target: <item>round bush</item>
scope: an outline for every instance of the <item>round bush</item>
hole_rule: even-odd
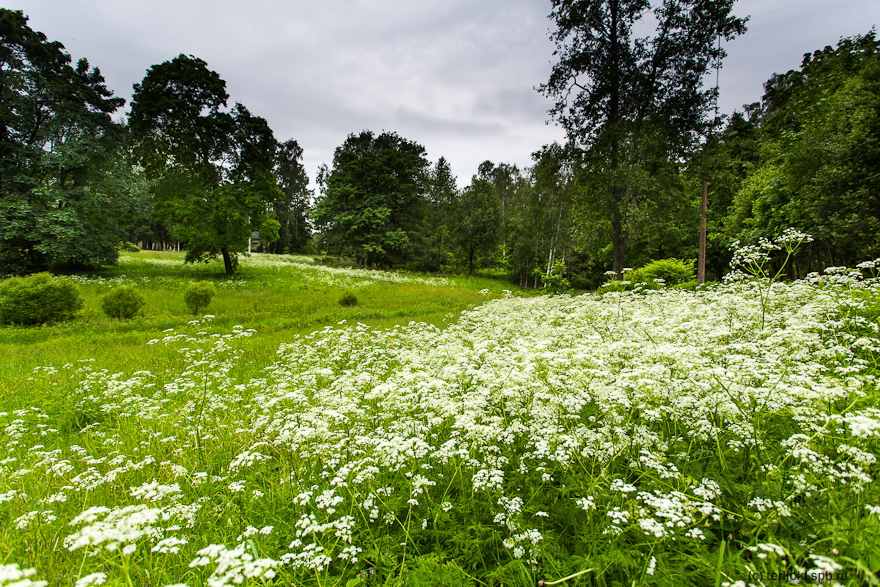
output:
[[[101,304],[103,312],[110,318],[123,319],[132,319],[137,315],[146,302],[144,296],[140,293],[132,286],[118,286],[102,297]]]
[[[354,293],[347,291],[339,298],[338,303],[344,307],[356,306],[358,304],[358,300]]]
[[[196,316],[201,311],[207,308],[216,292],[214,287],[209,281],[200,281],[189,286],[184,294],[184,301],[191,312]]]
[[[83,301],[78,289],[71,279],[54,277],[47,273],[40,273],[26,277],[13,277],[0,283],[0,322],[8,324],[32,325],[70,320],[83,305]]]
[[[649,282],[661,278],[666,285],[672,285],[684,283],[695,280],[694,261],[690,260],[687,261],[673,258],[668,258],[651,262],[632,273],[631,280],[635,282]]]

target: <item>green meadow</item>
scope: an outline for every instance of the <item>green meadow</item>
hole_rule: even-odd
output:
[[[880,584],[880,414],[877,385],[880,368],[880,259],[791,282],[745,275],[697,289],[656,286],[578,295],[533,296],[496,281],[324,267],[305,257],[249,256],[234,280],[216,277],[220,266],[184,266],[178,254],[125,254],[118,267],[75,278],[87,301],[76,321],[37,328],[2,327],[0,486],[0,587],[542,587],[683,586],[744,587],[781,584],[870,585]],[[122,283],[136,286],[148,299],[141,316],[126,322],[104,318],[100,296]],[[211,279],[218,293],[202,316],[188,314],[182,295],[188,283]],[[345,294],[358,298],[355,306],[338,303]]]
[[[192,316],[184,302],[183,292],[190,283],[205,280],[213,283],[218,292],[204,313],[212,316],[212,329],[223,332],[238,324],[258,332],[247,341],[246,353],[235,374],[246,378],[272,362],[280,345],[296,337],[343,321],[385,328],[414,321],[443,326],[463,310],[502,295],[502,289],[519,289],[497,279],[474,277],[438,277],[324,267],[308,256],[253,255],[242,258],[238,273],[232,280],[225,276],[222,262],[183,264],[184,253],[143,251],[136,253],[122,253],[119,264],[94,273],[74,275],[86,304],[75,321],[37,327],[0,327],[0,410],[62,399],[67,389],[57,390],[58,381],[48,389],[40,376],[41,368],[87,361],[95,368],[114,371],[161,370],[180,366],[180,353],[144,344],[166,330],[180,328],[199,316]],[[107,318],[101,310],[101,297],[120,284],[134,285],[147,301],[140,315],[130,321]],[[354,292],[358,305],[343,307],[338,303],[344,292]]]

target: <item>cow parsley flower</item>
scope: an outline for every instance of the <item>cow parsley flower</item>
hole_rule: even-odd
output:
[[[36,573],[36,569],[20,569],[18,564],[0,564],[0,587],[45,587],[49,584],[45,581],[36,581],[31,579]]]
[[[90,587],[95,586],[102,585],[106,582],[107,578],[107,574],[100,572],[96,572],[78,579],[75,584],[75,587]]]

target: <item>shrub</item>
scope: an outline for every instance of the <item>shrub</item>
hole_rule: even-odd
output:
[[[354,293],[346,290],[340,298],[338,302],[341,306],[346,307],[355,306],[358,304],[358,300]]]
[[[209,281],[201,281],[193,284],[188,287],[184,295],[184,301],[191,312],[196,316],[201,311],[207,308],[216,292],[214,287]]]
[[[627,278],[634,282],[649,283],[656,280],[660,280],[667,285],[674,285],[684,283],[695,280],[694,260],[683,260],[672,258],[668,258],[650,262],[650,263],[632,272]]]
[[[13,277],[0,284],[0,322],[10,324],[33,325],[72,319],[83,306],[83,300],[76,286],[71,280],[64,278],[56,278],[45,272],[25,277]]]
[[[124,242],[117,245],[117,250],[124,252],[140,252],[141,250],[136,244],[129,242]]]
[[[689,291],[698,289],[699,285],[696,280],[691,280],[683,283],[675,284],[674,288],[676,289]]]
[[[104,313],[110,318],[123,319],[132,319],[137,315],[146,302],[144,296],[140,293],[132,286],[118,286],[102,297],[101,305]]]
[[[563,261],[556,261],[548,275],[539,269],[534,270],[534,274],[542,281],[544,289],[556,294],[566,291],[570,288],[569,280],[565,277],[566,267]]]

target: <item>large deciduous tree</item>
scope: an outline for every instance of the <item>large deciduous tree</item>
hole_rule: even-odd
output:
[[[157,215],[169,224],[174,235],[181,239],[187,248],[186,261],[195,262],[222,256],[227,275],[234,275],[238,253],[245,251],[251,232],[257,230],[266,241],[277,239],[278,223],[268,215],[271,203],[282,198],[273,173],[277,143],[265,119],[252,115],[242,104],[236,104],[231,112],[224,111],[228,98],[224,81],[202,60],[192,56],[181,55],[172,60],[151,67],[141,83],[134,86],[130,125],[137,142],[134,150],[137,160],[152,180],[153,201]]]
[[[703,87],[705,75],[725,54],[717,43],[719,38],[730,39],[745,31],[745,20],[730,15],[735,0],[664,0],[652,9],[650,0],[553,0],[551,16],[557,27],[550,37],[556,43],[558,60],[547,83],[539,90],[556,101],[550,112],[565,129],[570,139],[588,151],[589,171],[593,176],[589,205],[601,209],[610,217],[613,253],[613,268],[620,276],[631,231],[640,206],[664,189],[656,178],[694,146],[711,123],[707,115],[717,91]],[[650,15],[657,21],[654,35],[636,38],[633,27]]]
[[[378,135],[366,130],[357,135],[351,134],[334,153],[333,167],[326,176],[326,189],[314,208],[313,218],[322,235],[324,244],[331,253],[349,256],[366,265],[388,265],[406,261],[416,238],[420,220],[424,212],[425,175],[429,165],[423,146],[388,132]]]
[[[25,273],[63,265],[94,266],[115,262],[120,234],[116,219],[128,209],[128,199],[118,181],[108,178],[108,170],[119,170],[114,159],[124,136],[124,129],[112,121],[111,114],[125,103],[106,88],[100,71],[82,59],[74,66],[63,46],[30,29],[23,13],[0,8],[0,273]]]

